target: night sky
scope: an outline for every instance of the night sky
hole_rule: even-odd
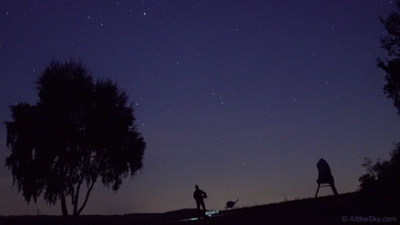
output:
[[[236,206],[243,207],[313,197],[317,187],[317,162],[322,157],[329,163],[339,193],[354,192],[358,187],[358,178],[366,171],[362,166],[365,157],[388,159],[394,142],[400,141],[399,118],[391,100],[383,95],[384,72],[377,67],[377,57],[386,57],[386,52],[380,48],[379,38],[386,33],[378,17],[386,17],[396,4],[388,0],[353,0],[317,1],[280,0],[238,1],[205,0],[81,1],[26,1],[0,0],[0,122],[11,120],[9,106],[19,102],[35,104],[38,100],[35,82],[51,60],[65,61],[71,58],[82,61],[96,78],[114,80],[121,89],[126,91],[134,105],[138,128],[147,143],[142,171],[133,179],[126,179],[117,193],[102,186],[101,181],[96,184],[83,214],[115,214],[169,211],[196,207],[192,195],[196,184],[208,194],[205,205],[209,209],[224,209],[226,201],[240,199]],[[40,198],[36,206],[32,201],[28,206],[22,195],[12,184],[11,172],[5,166],[5,158],[11,153],[6,147],[6,131],[2,123],[0,133],[0,215],[36,214],[39,208],[41,214],[61,214],[60,204],[50,207]],[[320,195],[333,194],[329,188],[323,188]]]

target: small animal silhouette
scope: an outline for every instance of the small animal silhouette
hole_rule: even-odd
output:
[[[224,208],[228,209],[233,207],[238,201],[238,198],[236,202],[230,201],[229,201],[226,203],[226,207]]]

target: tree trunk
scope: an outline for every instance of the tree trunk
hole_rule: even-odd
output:
[[[80,181],[80,184],[79,182],[76,189],[76,193],[73,197],[72,195],[73,201],[73,215],[76,215],[77,217],[77,213],[79,198],[79,194],[80,188],[82,181]]]
[[[66,204],[66,201],[64,193],[62,194],[61,195],[61,201],[62,213],[64,217],[67,217],[68,216],[68,212]]]
[[[96,181],[92,181],[92,183],[88,190],[87,191],[86,196],[84,202],[79,210],[78,209],[77,216],[78,216],[86,205],[91,191],[93,189],[95,182]]]

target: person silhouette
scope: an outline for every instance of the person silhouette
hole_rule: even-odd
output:
[[[318,177],[317,181],[318,185],[317,191],[315,197],[316,199],[318,192],[318,191],[321,185],[322,184],[326,183],[330,185],[335,196],[338,196],[338,193],[334,184],[334,179],[331,173],[330,167],[329,166],[327,162],[322,158],[318,161],[317,165],[318,171]]]
[[[200,207],[201,205],[203,209],[203,213],[202,214],[204,218],[206,217],[205,214],[206,211],[204,201],[203,199],[207,198],[207,194],[203,191],[199,189],[198,185],[195,185],[195,189],[196,189],[193,195],[193,196],[196,201],[197,207],[198,219],[200,219],[201,212]]]

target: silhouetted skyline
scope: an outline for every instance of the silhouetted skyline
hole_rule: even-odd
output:
[[[223,209],[228,201],[240,199],[235,207],[250,206],[295,199],[314,197],[318,175],[316,164],[321,157],[329,163],[338,193],[354,192],[358,186],[358,178],[365,172],[363,167],[364,157],[388,159],[393,142],[399,141],[399,118],[391,100],[383,94],[384,72],[377,67],[376,58],[385,56],[386,52],[380,49],[379,38],[385,31],[379,19],[395,9],[395,3],[389,0],[351,1],[253,1],[249,2],[197,1],[95,1],[75,2],[65,0],[47,3],[2,0],[0,11],[0,121],[10,120],[11,113],[8,106],[20,102],[35,104],[38,99],[35,82],[51,60],[65,61],[71,58],[82,61],[96,78],[109,78],[127,93],[134,106],[139,131],[147,143],[142,172],[131,181],[127,178],[116,195],[97,182],[83,214],[117,214],[147,212],[158,212],[197,207],[192,197],[194,183],[207,191],[206,209]],[[6,148],[6,132],[3,124],[0,134],[0,215],[37,214],[60,214],[59,206],[48,207],[41,199],[35,204],[27,205],[23,197],[12,184],[11,172],[4,167],[5,159],[10,153]],[[319,190],[318,196],[331,195],[332,191],[327,188]]]

